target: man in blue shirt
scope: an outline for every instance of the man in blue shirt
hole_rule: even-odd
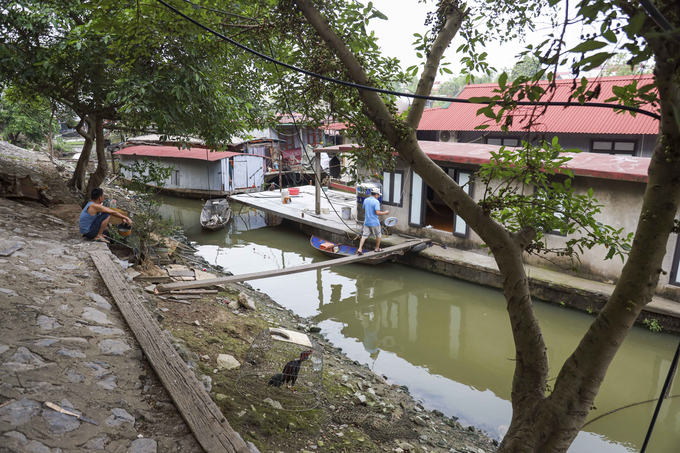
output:
[[[365,212],[365,219],[362,232],[362,237],[358,248],[357,249],[357,255],[362,255],[363,246],[366,239],[372,234],[376,237],[376,245],[375,252],[380,252],[381,233],[380,221],[378,216],[389,214],[389,211],[380,211],[381,206],[378,199],[381,194],[377,188],[371,189],[371,197],[366,198],[363,203],[363,208]]]
[[[132,219],[116,211],[103,206],[104,197],[102,188],[94,188],[91,192],[91,201],[86,204],[79,217],[79,231],[85,238],[99,242],[110,243],[104,236],[104,232],[109,222],[110,216],[114,216],[122,219],[125,224],[132,225]]]

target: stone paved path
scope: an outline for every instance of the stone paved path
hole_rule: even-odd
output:
[[[0,253],[13,245],[22,247],[7,256],[0,256],[0,406],[0,451],[49,453],[90,451],[133,452],[202,451],[163,390],[99,277],[87,253],[104,245],[81,240],[74,225],[47,216],[52,212],[38,204],[22,204],[0,199]],[[100,423],[96,426],[56,412],[44,406],[47,400]]]

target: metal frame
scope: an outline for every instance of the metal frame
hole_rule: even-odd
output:
[[[518,136],[505,136],[501,137],[495,136],[488,136],[484,138],[484,143],[487,144],[489,139],[495,139],[508,140],[506,139],[513,140],[517,140],[518,144],[513,146],[521,146],[522,140],[522,138]],[[499,146],[512,146],[510,145],[506,145],[502,144]]]
[[[394,189],[394,174],[401,173],[401,186],[399,189],[399,194],[403,194],[405,181],[404,180],[405,174],[404,170],[395,170],[390,172],[383,171],[383,173],[391,173],[390,187],[388,188],[383,187],[383,195],[390,194],[389,199],[392,200],[395,198]],[[399,205],[391,201],[389,202],[385,201],[383,196],[382,204],[399,207],[403,207],[403,203],[404,201],[402,196]]]
[[[605,138],[603,139],[591,138],[590,143],[589,152],[594,153],[600,154],[619,155],[624,155],[637,156],[639,151],[638,146],[638,140],[633,139],[621,140]],[[615,152],[614,148],[614,144],[618,142],[621,143],[633,143],[634,147],[632,154],[617,152]],[[593,145],[595,141],[602,142],[610,142],[612,145],[610,152],[599,150],[594,150]]]
[[[421,228],[425,226],[425,221],[426,203],[422,200],[426,199],[426,195],[427,185],[420,175],[422,188],[421,193],[421,211],[420,215],[421,221],[419,224],[413,223],[411,217],[411,208],[413,204],[413,192],[414,182],[416,178],[414,177],[411,178],[411,182],[409,198],[409,220],[408,225],[412,227],[416,227]]]
[[[677,275],[678,270],[680,263],[680,235],[676,240],[676,245],[673,257],[673,261],[672,263],[671,270],[668,283],[670,285],[676,286],[680,286],[680,282],[672,280],[676,274]]]
[[[474,194],[474,172],[470,171],[462,170],[454,167],[455,175],[455,180],[458,185],[460,180],[459,175],[461,171],[470,174],[469,187],[468,195],[473,198]],[[454,212],[453,225],[453,229],[452,234],[455,236],[465,238],[469,238],[470,232],[470,228],[466,221],[466,229],[464,234],[456,232],[456,223],[459,215]]]

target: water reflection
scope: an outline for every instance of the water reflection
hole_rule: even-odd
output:
[[[504,435],[511,417],[510,388],[514,366],[514,352],[509,322],[500,291],[389,263],[377,267],[353,265],[255,281],[251,285],[302,316],[313,316],[330,339],[352,358],[368,365],[377,373],[387,375],[392,382],[407,386],[415,397],[421,399],[426,407],[459,417],[461,422],[483,428],[496,438]],[[164,211],[187,226],[187,236],[198,243],[200,252],[205,258],[238,274],[294,266],[307,262],[327,259],[309,246],[309,238],[292,229],[268,227],[262,213],[236,206],[228,229],[212,233],[196,228],[201,203],[172,199],[164,207]],[[656,398],[663,384],[678,338],[635,327],[611,365],[589,419],[624,406]],[[595,422],[580,433],[570,452],[613,452],[638,451],[655,405],[646,403],[616,412]],[[547,342],[552,377],[556,376],[560,366],[574,349],[592,321],[592,316],[538,302],[535,307]],[[664,403],[649,451],[657,453],[676,453],[680,429],[680,397]],[[676,382],[669,394],[680,394],[680,385]]]

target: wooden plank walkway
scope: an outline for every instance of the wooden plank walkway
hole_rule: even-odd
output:
[[[91,256],[107,287],[149,361],[197,440],[207,453],[227,452],[250,453],[249,449],[237,433],[233,430],[220,410],[212,400],[194,374],[178,355],[168,338],[164,335],[150,314],[142,304],[133,289],[129,287],[118,266],[113,263],[106,252],[91,252]]]
[[[351,256],[323,261],[316,263],[275,270],[224,277],[196,281],[184,282],[178,282],[160,285],[155,288],[161,293],[168,292],[174,290],[181,290],[207,287],[215,285],[240,282],[293,274],[359,262],[404,251],[422,243],[428,243],[431,239],[420,239],[402,243],[397,245],[385,248],[383,252],[373,252],[358,256]]]

